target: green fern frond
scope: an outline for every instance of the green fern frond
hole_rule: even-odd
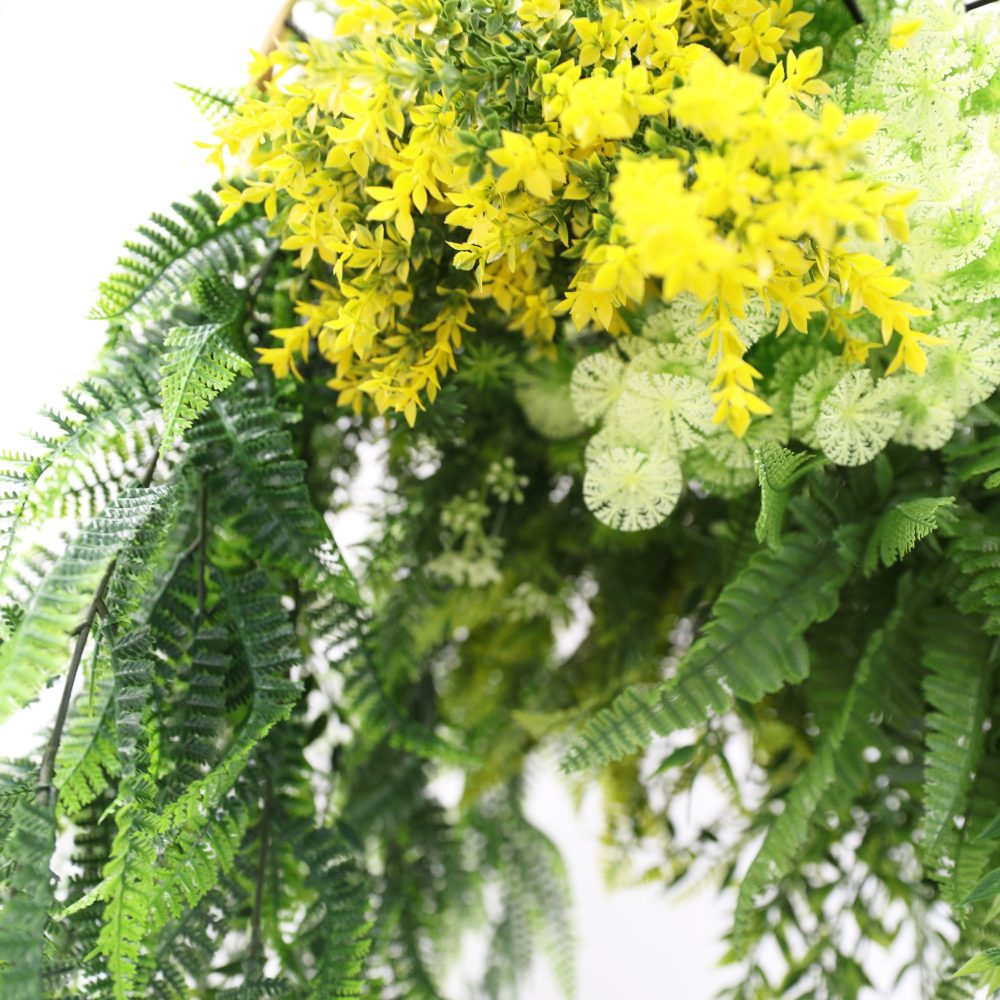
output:
[[[64,409],[42,411],[51,427],[47,432],[31,434],[32,439],[42,450],[38,454],[2,453],[0,461],[0,594],[5,594],[7,576],[14,566],[19,532],[25,524],[44,517],[64,515],[69,510],[91,514],[96,506],[110,503],[106,482],[117,475],[107,471],[108,458],[115,457],[124,465],[138,466],[137,457],[150,450],[157,393],[154,380],[149,377],[142,363],[127,360],[109,363],[108,367],[83,381],[76,389],[64,393]]]
[[[788,536],[777,549],[760,552],[721,592],[703,634],[686,654],[673,678],[653,689],[630,688],[586,723],[562,764],[567,772],[608,763],[646,746],[654,734],[667,735],[675,730],[697,726],[729,707],[733,696],[753,703],[787,685],[801,682],[809,670],[808,648],[802,636],[807,627],[830,616],[837,609],[839,590],[852,571],[851,562],[832,545],[818,546],[803,536]]]
[[[370,908],[370,890],[365,876],[352,853],[345,849],[343,839],[333,831],[319,829],[311,832],[304,846],[306,854],[316,860],[314,869],[310,874],[318,890],[318,909],[310,918],[318,928],[317,971],[309,986],[309,996],[315,1000],[343,1000],[364,995],[366,959],[372,947]]]
[[[181,302],[184,292],[198,274],[230,274],[244,270],[261,255],[258,238],[262,233],[260,212],[253,208],[244,208],[222,225],[217,224],[223,207],[212,195],[200,191],[187,202],[176,202],[171,207],[174,215],[154,214],[148,224],[138,227],[139,239],[125,243],[126,254],[117,260],[120,270],[101,284],[99,301],[92,313],[92,318],[104,320],[123,320],[135,314],[151,315],[170,301]]]
[[[972,977],[977,977],[977,987],[992,990],[1000,989],[1000,947],[994,947],[984,951],[967,962],[954,974],[953,978]]]
[[[955,819],[964,815],[969,791],[983,748],[983,722],[990,700],[993,665],[989,639],[976,627],[976,621],[949,609],[941,609],[926,620],[923,634],[924,692],[930,708],[927,720],[924,778],[924,815],[920,826],[921,837],[920,850],[927,868],[937,878],[947,880],[954,862]]]
[[[26,603],[22,620],[13,636],[0,647],[0,721],[36,697],[41,685],[66,666],[69,634],[78,626],[102,576],[118,553],[123,549],[171,492],[170,487],[127,489],[75,537]]]
[[[795,453],[774,442],[767,442],[754,452],[754,462],[761,489],[760,510],[755,529],[757,540],[774,548],[779,544],[784,513],[794,484],[811,470],[824,462],[823,457],[804,452]]]
[[[227,807],[180,831],[168,848],[159,855],[157,866],[157,879],[152,898],[147,902],[148,914],[145,935],[154,939],[170,920],[195,907],[218,883],[219,879],[230,871],[248,828],[250,819],[247,809],[237,796],[227,803]]]
[[[198,277],[194,294],[199,303],[203,313],[215,322],[192,327],[174,327],[167,336],[160,374],[164,424],[161,451],[167,451],[207,408],[213,399],[230,386],[238,375],[252,376],[252,366],[231,346],[242,322],[243,312],[241,299],[234,294],[228,301],[215,280]]]
[[[874,747],[889,751],[881,727],[885,714],[885,700],[892,688],[893,660],[904,646],[901,641],[910,627],[909,614],[911,588],[907,587],[882,627],[872,634],[858,663],[854,678],[831,727],[822,735],[814,756],[796,779],[779,816],[770,825],[764,841],[740,885],[734,923],[734,939],[738,949],[745,950],[752,917],[761,894],[793,872],[814,833],[830,812],[840,813],[849,805],[867,780],[870,769],[865,752]]]
[[[954,497],[920,498],[900,502],[880,517],[867,543],[863,563],[863,571],[866,576],[872,575],[880,562],[887,567],[891,566],[913,550],[918,542],[936,530],[944,519],[944,511],[954,506]]]
[[[117,640],[111,639],[109,622],[103,623],[114,684],[115,723],[121,775],[117,797],[113,805],[115,829],[110,858],[103,871],[103,878],[93,889],[65,909],[64,916],[71,916],[98,902],[105,903],[95,951],[106,958],[113,1000],[132,1000],[144,987],[144,967],[141,960],[144,931],[150,901],[157,876],[155,832],[154,783],[148,771],[148,734],[144,720],[154,678],[147,635],[143,632],[128,633]]]
[[[950,466],[955,470],[960,482],[969,482],[982,476],[986,477],[982,485],[987,490],[996,489],[1000,484],[1000,434],[993,433],[970,441],[964,441],[948,446],[945,450]]]
[[[111,781],[118,777],[120,770],[114,726],[114,691],[111,677],[103,677],[95,682],[92,690],[82,692],[77,698],[60,746],[54,781],[58,792],[60,809],[71,815],[79,812],[107,789]]]
[[[985,630],[994,635],[1000,635],[1000,533],[989,519],[967,510],[963,510],[950,530],[953,538],[947,550],[948,559],[959,572],[955,597],[955,604],[965,613],[985,616]]]
[[[333,546],[330,532],[315,509],[304,481],[304,463],[296,457],[291,436],[284,426],[281,415],[259,391],[248,391],[238,400],[216,398],[208,415],[188,435],[196,465],[202,470],[212,506],[230,518],[247,539],[250,549],[268,564],[301,578],[312,578],[317,571],[331,572],[332,565],[320,554]]]
[[[200,113],[210,122],[214,124],[221,121],[231,113],[239,96],[238,92],[193,86],[177,82],[178,87],[186,93]]]
[[[288,717],[301,690],[301,682],[291,679],[291,672],[301,661],[291,623],[279,596],[262,573],[250,572],[233,580],[223,579],[222,585],[225,603],[232,625],[232,638],[245,665],[250,692],[246,715],[221,759],[209,773],[191,785],[164,809],[159,820],[159,829],[164,836],[197,821],[199,816],[213,809],[233,786],[252,751],[277,723]]]
[[[15,868],[0,908],[0,994],[7,1000],[38,1000],[45,995],[43,980],[43,965],[48,917],[54,902],[54,878],[50,871],[50,861],[55,847],[56,827],[54,807],[37,805],[33,800],[21,798],[12,809],[8,827],[2,834],[4,858],[15,858]]]

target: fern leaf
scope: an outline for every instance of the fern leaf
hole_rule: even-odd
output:
[[[942,609],[926,622],[923,636],[924,690],[930,709],[927,724],[924,789],[924,814],[921,824],[921,850],[926,865],[935,877],[946,879],[954,848],[952,835],[956,817],[963,816],[970,787],[983,748],[983,722],[988,705],[991,680],[989,639],[977,628],[975,621],[951,610]]]
[[[5,594],[7,577],[14,566],[18,535],[24,523],[48,516],[61,516],[69,506],[93,508],[97,501],[110,502],[105,485],[110,473],[95,462],[105,463],[112,454],[125,463],[135,452],[146,451],[152,432],[152,414],[156,405],[157,389],[140,362],[118,362],[84,380],[76,389],[64,393],[66,412],[47,410],[43,412],[52,427],[48,432],[30,435],[42,451],[35,455],[7,452],[0,455],[0,594]]]
[[[304,481],[304,464],[296,458],[291,438],[275,408],[258,394],[248,394],[238,400],[216,399],[209,414],[189,435],[196,462],[202,470],[212,504],[218,506],[248,538],[251,549],[266,562],[301,578],[336,569],[320,553],[333,545],[329,530],[314,507]]]
[[[990,520],[969,511],[962,511],[952,528],[953,540],[947,551],[949,561],[959,570],[958,588],[954,603],[965,613],[985,616],[985,630],[991,634],[1000,636],[1000,534]]]
[[[248,811],[238,797],[227,803],[226,809],[215,812],[212,816],[184,829],[160,856],[157,865],[157,879],[152,899],[147,904],[149,914],[145,930],[146,936],[154,936],[173,918],[177,918],[187,909],[195,907],[217,884],[220,878],[231,869],[249,825]]]
[[[46,926],[54,898],[54,879],[50,871],[50,862],[55,846],[56,827],[54,807],[41,806],[28,799],[21,799],[14,806],[5,835],[4,856],[16,859],[7,897],[0,912],[0,994],[7,1000],[38,1000],[46,994],[42,978]]]
[[[198,274],[220,273],[229,274],[242,270],[259,257],[258,235],[263,231],[259,211],[253,208],[242,209],[221,226],[217,222],[223,208],[212,195],[197,192],[188,203],[179,202],[172,205],[173,215],[154,214],[149,223],[138,228],[139,239],[125,243],[126,254],[118,259],[119,271],[101,283],[99,300],[91,318],[107,320],[123,320],[135,314],[151,314],[168,302],[180,301],[184,291]]]
[[[954,506],[954,497],[919,498],[901,502],[880,517],[867,543],[863,563],[863,572],[869,577],[881,562],[886,567],[893,565],[915,548],[917,542],[925,538],[938,528],[945,510]]]
[[[978,977],[978,986],[992,991],[1000,988],[1000,946],[985,950],[963,965],[958,971],[954,973],[953,978],[969,977],[973,976]]]
[[[161,833],[166,834],[196,822],[201,812],[213,809],[234,784],[252,751],[274,725],[288,717],[301,689],[301,683],[291,679],[291,671],[301,663],[294,633],[286,610],[263,574],[252,572],[231,581],[223,580],[225,605],[231,617],[233,637],[241,652],[246,668],[251,691],[247,714],[222,759],[205,777],[193,783],[163,811],[159,824]]]
[[[585,725],[562,765],[568,772],[610,762],[648,745],[653,734],[666,735],[676,730],[696,726],[729,707],[732,696],[754,703],[767,694],[804,679],[809,669],[808,650],[802,634],[811,625],[830,616],[837,609],[839,589],[851,572],[851,563],[832,545],[818,547],[802,536],[790,536],[777,549],[758,553],[721,593],[713,609],[713,617],[702,635],[683,659],[674,678],[653,689],[629,688]]]
[[[884,712],[884,692],[893,686],[888,682],[893,660],[909,625],[907,614],[909,608],[902,595],[882,628],[872,634],[858,663],[853,681],[844,698],[838,716],[821,739],[814,756],[797,779],[785,802],[785,809],[770,826],[764,841],[741,883],[734,921],[734,937],[738,949],[745,950],[750,921],[762,892],[778,883],[794,870],[818,825],[830,811],[841,811],[845,803],[849,804],[863,785],[870,769],[865,757],[865,749],[885,743],[880,727]]]
[[[186,93],[200,113],[210,122],[214,124],[221,121],[231,113],[239,96],[237,92],[231,91],[227,92],[209,88],[205,88],[179,83],[176,85]]]
[[[340,1000],[363,995],[365,960],[371,949],[372,922],[369,916],[369,889],[364,875],[352,854],[344,848],[342,840],[331,831],[315,830],[310,834],[306,855],[316,859],[315,878],[321,911],[313,917],[321,931],[317,972],[310,984],[309,996],[318,1000]]]
[[[773,442],[767,442],[754,452],[754,461],[761,490],[760,513],[755,527],[757,540],[774,548],[779,544],[783,518],[793,485],[815,467],[823,463],[823,457],[803,452],[795,453]]]
[[[154,783],[147,770],[148,756],[147,733],[143,720],[150,694],[153,674],[147,636],[142,632],[129,633],[112,642],[105,622],[105,635],[113,672],[115,703],[115,722],[121,774],[118,795],[113,806],[116,830],[109,858],[100,883],[65,910],[63,916],[71,916],[98,901],[105,902],[95,951],[106,957],[113,1000],[129,1000],[141,994],[145,971],[140,960],[148,908],[156,878],[156,851],[154,817]]]
[[[213,399],[231,385],[237,375],[251,376],[252,369],[248,362],[228,345],[229,324],[214,323],[193,327],[175,327],[166,338],[161,378],[164,417],[163,450],[169,449],[206,409]]]
[[[58,791],[60,809],[70,815],[76,814],[103,793],[120,772],[114,728],[114,690],[111,678],[101,678],[94,686],[94,690],[82,693],[76,700],[74,710],[62,739],[55,774],[55,784]]]
[[[135,535],[170,492],[169,487],[127,489],[80,532],[42,581],[25,606],[23,617],[15,633],[0,649],[0,722],[34,698],[42,684],[65,667],[69,634],[77,627],[102,576],[114,558]]]

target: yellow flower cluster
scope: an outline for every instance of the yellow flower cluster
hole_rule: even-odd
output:
[[[856,359],[874,346],[852,332],[852,322],[863,309],[880,318],[883,342],[898,341],[893,364],[923,369],[922,338],[908,323],[920,310],[898,298],[908,283],[850,241],[906,237],[905,193],[888,191],[851,171],[859,144],[877,125],[869,116],[846,121],[819,80],[821,52],[786,53],[810,15],[791,11],[791,0],[624,0],[598,3],[595,17],[564,8],[557,0],[523,0],[516,11],[426,0],[347,0],[332,40],[313,39],[268,57],[272,74],[261,95],[249,92],[220,129],[213,157],[228,175],[232,161],[243,166],[244,180],[222,186],[226,216],[248,202],[261,204],[303,272],[296,296],[300,325],[273,331],[280,344],[260,351],[278,375],[297,374],[314,349],[333,367],[329,383],[355,409],[369,396],[379,410],[401,412],[411,424],[457,362],[464,336],[519,331],[537,349],[546,350],[566,314],[579,330],[591,325],[621,334],[650,296],[691,292],[704,303],[709,355],[715,359],[717,418],[742,436],[753,413],[768,413],[735,325],[752,295],[780,311],[778,325],[805,332],[814,313]],[[749,71],[759,63],[774,65],[770,80]]]

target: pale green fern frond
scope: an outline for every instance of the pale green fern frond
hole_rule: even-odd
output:
[[[70,815],[77,813],[105,791],[120,772],[114,726],[114,691],[111,677],[102,677],[93,686],[93,690],[82,692],[77,698],[60,747],[54,781],[58,791],[60,808]]]
[[[792,487],[806,474],[824,461],[822,457],[804,453],[795,453],[774,442],[766,442],[754,452],[754,461],[761,489],[761,506],[755,529],[758,541],[774,547],[779,543],[784,512],[791,494]]]
[[[123,321],[134,315],[151,315],[168,303],[181,301],[186,289],[198,274],[231,273],[245,269],[260,256],[260,215],[253,207],[243,208],[221,226],[217,221],[222,211],[222,205],[211,194],[197,193],[188,201],[172,204],[173,215],[154,214],[148,224],[138,227],[139,239],[125,243],[126,254],[118,259],[119,270],[100,285],[100,299],[91,316],[97,319]]]
[[[0,647],[0,721],[32,700],[44,683],[66,666],[69,635],[78,626],[103,574],[117,555],[131,540],[170,492],[169,487],[127,489],[75,537],[26,603],[22,619],[12,637]]]
[[[880,517],[867,543],[863,563],[863,572],[869,577],[880,563],[886,567],[891,566],[912,551],[918,542],[933,533],[944,519],[944,511],[954,506],[954,497],[939,497],[935,498],[918,498],[901,502]]]
[[[177,83],[178,88],[186,93],[200,113],[212,124],[220,122],[231,113],[239,96],[237,91],[224,91],[211,88],[199,87],[181,83]]]

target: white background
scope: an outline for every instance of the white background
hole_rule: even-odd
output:
[[[86,320],[99,281],[113,266],[121,241],[151,213],[215,180],[194,140],[207,138],[207,128],[175,81],[227,89],[243,83],[249,48],[258,47],[280,4],[279,0],[173,0],[168,5],[126,0],[35,2],[0,0],[0,28],[5,86],[0,168],[3,230],[0,236],[0,291],[3,321],[0,378],[0,448],[20,448],[19,433],[32,425],[34,413],[81,377],[102,340],[102,328]],[[580,1000],[709,1000],[727,979],[713,965],[722,951],[715,938],[728,925],[728,910],[711,893],[675,902],[653,886],[607,895],[602,884],[598,847],[599,803],[592,797],[576,812],[552,767],[540,766],[532,775],[529,807],[533,818],[556,839],[568,860],[575,896],[579,946]],[[538,970],[523,991],[520,1000],[557,1000],[557,993],[546,971]],[[28,750],[28,726],[0,729],[0,755],[14,755]],[[30,726],[46,725],[51,715],[51,691]],[[453,1000],[468,1000],[469,992],[458,987]]]

